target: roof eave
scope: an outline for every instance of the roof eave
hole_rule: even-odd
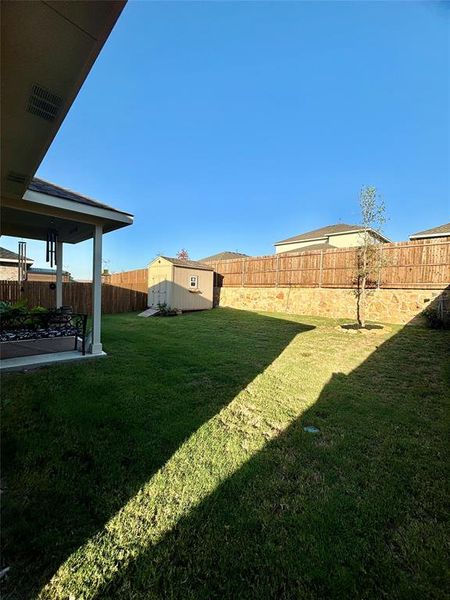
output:
[[[355,229],[337,232],[333,232],[328,234],[324,236],[316,237],[301,239],[297,239],[285,240],[275,243],[274,246],[296,243],[301,242],[309,242],[321,240],[326,240],[330,237],[340,235],[344,235],[352,233],[359,233],[365,231],[364,227],[360,229]],[[386,242],[389,243],[392,241],[374,229],[370,228],[367,230]]]
[[[92,216],[110,221],[116,221],[124,225],[129,225],[133,223],[133,215],[119,211],[115,209],[91,205],[44,193],[27,190],[23,197],[24,200],[51,207]]]
[[[8,258],[4,258],[0,257],[0,262],[4,262],[17,263],[19,262],[19,258],[15,259]],[[28,264],[31,264],[35,261],[32,259],[28,259],[28,258],[24,261]]]
[[[423,239],[441,237],[449,237],[450,235],[450,231],[446,232],[445,232],[430,234],[416,234],[409,236],[410,241],[411,240],[418,239]]]

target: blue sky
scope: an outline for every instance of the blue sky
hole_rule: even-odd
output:
[[[386,201],[389,219],[384,233],[394,240],[405,240],[410,233],[449,221],[450,207],[449,160],[449,11],[444,4],[428,2],[141,2],[130,0],[36,175],[135,214],[134,226],[104,236],[104,263],[113,271],[143,267],[158,253],[173,255],[184,246],[195,259],[224,250],[236,250],[250,254],[272,254],[274,241],[331,223],[358,223],[358,191],[363,184],[375,185]],[[89,242],[66,247],[64,264],[77,278],[91,277],[91,247]],[[27,250],[37,266],[44,266],[44,243],[30,242]],[[2,245],[16,249],[14,238],[3,238]]]

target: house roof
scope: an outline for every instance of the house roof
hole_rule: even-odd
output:
[[[55,275],[56,277],[56,269],[44,268],[37,268],[33,267],[28,269],[28,273],[40,274],[51,275]],[[63,270],[62,273],[64,275],[69,275],[71,274],[67,271]]]
[[[248,257],[248,255],[243,253],[228,251],[225,251],[218,253],[205,258],[200,259],[201,262],[215,261],[219,260],[236,259]]]
[[[341,223],[327,226],[313,230],[277,242],[273,245],[285,244],[300,241],[318,240],[329,236],[352,232],[364,231],[364,228],[360,225],[353,225]],[[369,231],[377,235],[385,241],[390,241],[386,237],[369,227]]]
[[[415,233],[410,235],[410,239],[424,238],[433,237],[443,237],[450,236],[450,222],[433,228]]]
[[[201,262],[181,259],[171,257],[163,256],[160,257],[164,259],[179,267],[198,269],[213,271],[213,268]]]
[[[19,255],[16,253],[8,249],[1,247],[0,248],[0,260],[4,261],[13,262],[18,262],[19,260]],[[32,263],[34,259],[26,258],[27,263]]]
[[[132,216],[131,214],[117,209],[74,191],[62,187],[47,181],[34,177],[31,181],[28,187],[28,190],[67,200],[75,201],[75,202],[98,208],[102,208],[123,214]]]
[[[279,254],[289,254],[305,252],[323,250],[327,250],[336,247],[326,242],[325,242],[323,243],[312,244],[302,248],[300,248],[293,250],[287,250],[279,252]]]

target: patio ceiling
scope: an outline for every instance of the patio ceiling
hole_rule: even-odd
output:
[[[28,0],[19,2],[1,2],[1,29],[2,47],[1,51],[2,93],[1,124],[2,131],[1,148],[1,178],[2,198],[21,199],[38,167],[123,8],[126,0],[85,0],[75,1]]]

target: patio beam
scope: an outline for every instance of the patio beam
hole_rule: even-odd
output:
[[[92,316],[92,333],[91,354],[102,354],[101,333],[101,300],[102,282],[101,278],[102,256],[102,241],[103,229],[102,225],[95,225],[93,241],[93,281],[92,285],[93,289]]]
[[[56,309],[60,308],[63,304],[63,287],[62,289],[63,281],[63,276],[62,278],[63,270],[63,243],[57,240],[55,249],[56,251]]]

